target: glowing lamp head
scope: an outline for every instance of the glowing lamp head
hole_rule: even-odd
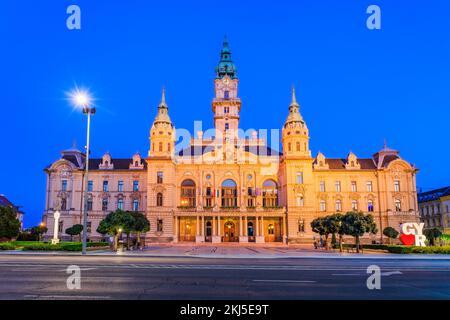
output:
[[[73,105],[77,108],[84,109],[89,107],[92,103],[92,99],[88,91],[79,89],[80,88],[76,88],[75,90],[70,93],[70,98]]]

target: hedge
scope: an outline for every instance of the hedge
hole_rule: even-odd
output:
[[[39,243],[27,244],[23,245],[22,250],[27,251],[82,251],[82,244],[78,242],[61,242],[55,245],[48,243]],[[88,242],[86,247],[96,248],[109,246],[108,242]]]
[[[402,254],[450,254],[450,246],[429,246],[425,247],[407,246],[398,245],[376,244],[364,244],[360,246],[364,249],[385,250],[391,253]],[[346,248],[356,248],[355,244],[344,244],[343,246],[346,250]]]
[[[14,250],[17,248],[12,244],[7,242],[5,243],[0,243],[0,250]]]

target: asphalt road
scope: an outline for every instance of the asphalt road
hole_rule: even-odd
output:
[[[450,260],[361,259],[306,258],[296,259],[222,259],[135,257],[98,257],[19,256],[0,256],[0,299],[168,299],[420,299],[450,299]],[[381,270],[381,289],[368,290],[366,283],[368,276],[367,267],[371,265],[378,265]],[[66,281],[68,277],[67,270],[68,265],[78,265],[81,271],[81,289],[68,289]]]

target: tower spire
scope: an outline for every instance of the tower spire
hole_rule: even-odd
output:
[[[165,87],[162,88],[161,101],[158,107],[158,112],[155,118],[154,123],[154,124],[159,123],[167,123],[171,125],[172,125],[171,119],[170,118],[168,114],[168,107],[166,103],[165,94]]]
[[[291,106],[299,106],[296,100],[295,87],[296,86],[292,85],[292,97]]]
[[[232,61],[231,55],[231,51],[229,47],[229,44],[227,36],[225,34],[220,55],[220,60],[218,65],[216,68],[216,77],[217,79],[221,79],[226,75],[233,79],[237,78],[237,71],[235,66]]]

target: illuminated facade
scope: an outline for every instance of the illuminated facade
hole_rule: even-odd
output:
[[[144,160],[138,153],[131,159],[114,159],[108,154],[90,161],[89,214],[91,239],[100,237],[95,231],[100,220],[109,212],[117,208],[144,211],[150,221],[151,229],[146,235],[146,242],[222,242],[259,243],[272,242],[299,243],[312,241],[313,235],[309,224],[314,218],[334,213],[355,210],[372,213],[380,231],[388,225],[398,229],[401,222],[418,221],[418,211],[415,176],[417,169],[400,157],[398,152],[385,146],[370,158],[359,158],[351,152],[344,158],[327,158],[320,152],[314,158],[310,152],[308,127],[300,112],[300,108],[293,89],[291,103],[287,109],[287,118],[281,129],[282,152],[270,148],[256,131],[243,134],[239,127],[241,101],[238,95],[238,78],[227,41],[225,39],[214,82],[215,94],[212,103],[214,118],[214,134],[207,136],[201,131],[191,140],[189,146],[178,150],[175,145],[176,128],[170,118],[164,91],[150,133],[150,146],[148,155]],[[62,158],[46,169],[48,175],[46,208],[44,214],[47,224],[52,223],[52,212],[64,204],[61,216],[62,230],[81,221],[82,174],[84,155],[76,149],[63,152]],[[371,240],[380,240],[380,233]]]

